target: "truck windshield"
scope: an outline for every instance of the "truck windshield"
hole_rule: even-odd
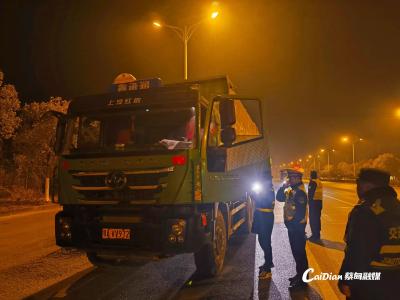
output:
[[[160,150],[189,149],[194,147],[196,134],[196,119],[194,106],[189,108],[173,109],[157,109],[145,108],[138,110],[127,112],[117,112],[113,113],[79,115],[69,119],[66,130],[66,135],[64,145],[63,154],[101,152],[105,152],[146,150]]]

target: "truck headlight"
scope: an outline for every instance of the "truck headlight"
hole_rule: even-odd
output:
[[[59,221],[59,223],[60,237],[65,240],[71,240],[72,236],[72,219],[69,217],[60,217],[58,221]]]
[[[184,243],[185,233],[186,221],[182,219],[172,219],[174,220],[169,220],[171,227],[170,235],[169,235],[168,239],[170,243],[174,243],[177,241],[180,243]]]
[[[183,232],[183,228],[184,230],[183,226],[182,226],[179,224],[174,224],[173,226],[172,224],[172,228],[171,230],[174,235],[178,236],[182,234]]]

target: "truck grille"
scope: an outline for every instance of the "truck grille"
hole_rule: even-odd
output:
[[[135,170],[112,172],[72,172],[72,176],[80,181],[78,185],[74,185],[71,187],[82,195],[81,201],[114,202],[125,202],[133,204],[150,204],[157,203],[161,191],[167,187],[167,178],[168,174],[174,171],[174,167],[168,167],[166,168],[157,169]],[[119,178],[112,178],[113,175]]]

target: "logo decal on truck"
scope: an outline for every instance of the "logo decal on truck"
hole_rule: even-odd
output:
[[[115,171],[117,172],[112,172],[106,176],[105,181],[106,186],[110,187],[117,190],[121,190],[126,187],[127,182],[127,178],[125,174],[119,171]]]
[[[137,104],[141,104],[142,102],[142,98],[138,97],[134,97],[136,98],[126,98],[112,99],[111,98],[107,104],[108,106],[123,105]]]

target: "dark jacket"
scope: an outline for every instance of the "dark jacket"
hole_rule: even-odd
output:
[[[275,200],[274,191],[271,183],[271,185],[266,191],[258,195],[252,195],[252,197],[255,202],[255,206],[254,217],[252,227],[252,232],[258,234],[262,234],[267,232],[271,232],[274,222],[274,204]]]
[[[390,220],[400,226],[400,202],[396,199],[397,195],[393,188],[388,186],[373,189],[365,193],[361,203],[355,206],[349,215],[348,221],[344,238],[346,243],[345,256],[339,273],[348,286],[358,282],[352,280],[346,281],[345,276],[346,272],[357,272],[359,273],[377,271],[371,269],[371,262],[379,258],[380,250],[384,240],[385,229],[382,220]],[[376,203],[379,199],[380,204],[378,214],[376,210]]]

